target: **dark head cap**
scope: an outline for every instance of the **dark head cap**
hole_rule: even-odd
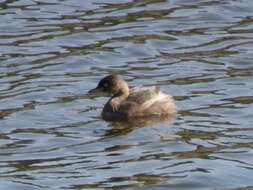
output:
[[[100,80],[100,81],[95,89],[90,90],[89,93],[98,92],[104,92],[114,94],[118,93],[119,89],[118,88],[118,81],[122,80],[121,79],[118,75],[114,74],[110,75],[109,75]]]

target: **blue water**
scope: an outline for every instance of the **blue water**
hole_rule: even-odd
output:
[[[253,188],[253,116],[252,111],[253,95],[253,0],[225,0],[221,1],[209,0],[116,0],[97,1],[93,0],[21,0],[17,1],[1,0],[0,5],[0,169],[0,189],[26,190],[59,189],[158,189],[223,190],[242,188]],[[118,73],[132,86],[147,85],[159,85],[163,91],[175,97],[179,113],[173,122],[150,121],[133,123],[113,123],[104,121],[99,115],[108,97],[91,97],[87,95],[88,90],[95,87],[98,81],[108,73]]]

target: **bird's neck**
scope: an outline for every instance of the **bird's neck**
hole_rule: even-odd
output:
[[[118,85],[118,93],[114,94],[110,101],[112,105],[117,106],[119,106],[121,103],[122,102],[128,98],[130,92],[128,91],[130,91],[127,83],[123,80],[119,82]]]

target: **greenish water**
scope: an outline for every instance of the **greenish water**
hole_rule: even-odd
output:
[[[196,189],[220,189],[253,188],[253,112],[252,108],[253,98],[253,1],[249,0],[142,0],[107,0],[103,1],[95,0],[1,0],[0,5],[0,189],[26,190],[59,189],[157,189],[161,190]],[[133,86],[144,85],[160,85],[164,92],[169,93],[175,97],[179,112],[174,122],[165,122],[151,121],[135,123],[109,123],[100,118],[101,110],[108,97],[87,97],[87,92],[96,85],[101,78],[112,72],[120,74]]]

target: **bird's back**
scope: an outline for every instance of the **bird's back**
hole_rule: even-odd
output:
[[[170,95],[165,94],[161,91],[159,87],[155,86],[150,86],[152,87],[135,87],[130,90],[130,94],[126,101],[122,104],[122,108],[123,113],[125,111],[132,116],[142,116],[161,115],[166,115],[171,114],[176,112],[176,108],[175,103],[173,99]]]
[[[157,97],[160,91],[160,88],[156,86],[152,86],[150,87],[135,87],[130,89],[130,94],[128,98],[127,97],[127,101],[130,101],[135,102],[140,105],[148,101]]]

